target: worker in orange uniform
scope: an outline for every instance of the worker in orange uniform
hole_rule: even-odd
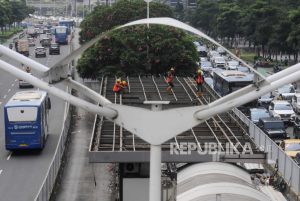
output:
[[[122,82],[121,80],[121,85],[123,94],[127,93],[126,92],[126,90],[128,86],[127,82],[124,80]]]
[[[173,84],[175,69],[173,68],[171,68],[167,75],[166,81],[169,86],[168,85],[167,92],[168,90],[169,94],[173,94],[172,93],[171,89],[172,90],[174,86],[174,82]]]
[[[122,90],[121,79],[117,79],[115,84],[113,88],[113,92],[118,93],[116,94],[120,94]]]
[[[197,94],[198,96],[202,96],[203,94],[203,85],[204,81],[203,72],[200,68],[199,70],[198,68],[197,73],[194,78],[196,82],[197,86]]]

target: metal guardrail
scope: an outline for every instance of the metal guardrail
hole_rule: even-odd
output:
[[[71,109],[70,105],[66,102],[65,109],[63,125],[62,127],[63,129],[60,136],[55,152],[43,182],[34,200],[35,201],[48,201],[50,198],[52,191],[54,187],[57,176],[58,173],[60,168],[62,156],[63,156],[65,148],[65,144],[70,126],[71,114],[70,109],[71,111]]]
[[[258,127],[250,120],[240,111],[236,108],[234,108],[233,111],[236,116],[249,127],[249,132],[250,136],[260,148],[263,152],[264,150],[267,154],[268,162],[276,164],[278,166],[278,170],[280,174],[295,193],[298,195],[300,194],[300,168],[294,160],[290,157],[271,139]]]

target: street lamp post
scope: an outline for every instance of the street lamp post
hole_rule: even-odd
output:
[[[146,66],[147,70],[149,70],[150,72],[151,69],[149,57],[149,37],[148,32],[147,33],[147,68]],[[150,11],[149,5],[152,0],[144,0],[147,4],[147,19],[149,19]],[[147,23],[147,26],[148,30],[146,30],[149,31],[149,23]]]

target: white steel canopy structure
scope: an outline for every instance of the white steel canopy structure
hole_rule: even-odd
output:
[[[151,145],[151,158],[160,160],[155,162],[155,168],[151,169],[150,180],[150,201],[156,201],[160,200],[160,185],[156,185],[160,178],[160,164],[161,154],[160,145],[164,142],[220,113],[227,111],[256,99],[263,95],[276,89],[286,84],[298,81],[300,77],[300,63],[266,78],[258,73],[257,71],[238,58],[229,51],[225,49],[232,57],[240,61],[252,70],[256,75],[256,79],[255,83],[219,99],[206,105],[200,106],[175,108],[161,111],[138,108],[131,106],[113,104],[104,97],[95,93],[78,83],[71,81],[66,81],[65,84],[73,88],[82,92],[90,98],[99,102],[101,106],[94,104],[71,95],[62,90],[31,75],[1,60],[0,61],[0,69],[39,88],[72,104],[93,113],[101,115],[105,117],[143,139]],[[86,49],[94,44],[99,38],[99,36],[81,47],[65,58],[51,69],[28,58],[15,52],[4,46],[0,45],[0,53],[31,67],[43,74],[49,76],[50,83],[62,80],[68,80],[68,69],[63,65],[69,63]],[[193,33],[200,37],[206,38],[220,47],[220,44],[198,30],[188,25],[174,19],[168,18],[150,18],[132,22],[118,28],[142,24],[158,24],[176,27]],[[246,187],[242,186],[240,192],[248,193]],[[263,200],[260,195],[256,200]],[[235,189],[228,187],[227,191]],[[201,187],[207,189],[207,185]],[[217,190],[220,186],[215,186]]]

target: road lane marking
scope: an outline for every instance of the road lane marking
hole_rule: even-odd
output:
[[[8,89],[8,94],[11,90],[12,89]]]
[[[6,99],[7,95],[4,95],[3,99]]]
[[[15,82],[19,81],[17,80],[19,79],[15,79]]]
[[[1,174],[3,171],[4,170],[0,170],[0,176]]]
[[[9,160],[12,154],[12,152],[8,155],[7,160]]]
[[[14,82],[11,86],[13,87],[15,85]]]

